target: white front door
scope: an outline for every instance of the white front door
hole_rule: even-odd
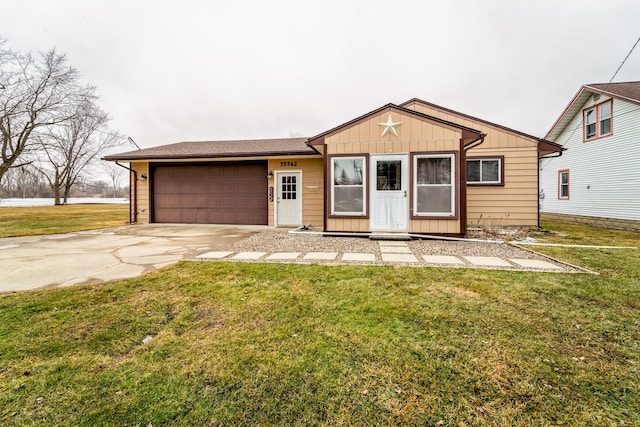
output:
[[[302,225],[302,204],[301,197],[302,193],[301,180],[301,172],[276,172],[276,200],[275,221],[277,226],[298,226]]]
[[[371,196],[371,213],[370,226],[372,231],[408,231],[408,199],[407,194],[408,182],[408,160],[406,154],[401,155],[381,155],[371,156],[370,180]]]

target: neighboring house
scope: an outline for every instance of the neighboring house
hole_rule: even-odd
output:
[[[541,203],[541,211],[547,216],[586,221],[600,218],[633,221],[640,221],[640,82],[625,82],[626,83],[591,84],[582,86],[549,131],[546,138],[557,143],[567,150],[561,157],[540,161],[541,189],[545,195]]]
[[[132,174],[131,221],[143,223],[151,222],[243,224],[260,224],[285,227],[311,225],[330,232],[394,232],[441,235],[465,235],[468,227],[475,225],[538,226],[538,160],[540,156],[561,152],[561,148],[551,142],[422,101],[414,99],[401,105],[389,104],[311,138],[300,138],[233,141],[185,142],[107,156],[106,160],[130,163]]]

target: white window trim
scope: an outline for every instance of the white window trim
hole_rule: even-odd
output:
[[[480,162],[480,181],[469,181],[467,177],[467,183],[473,185],[501,184],[503,184],[504,177],[502,171],[502,158],[498,157],[494,158],[470,158],[466,160],[468,165],[469,162],[478,161]],[[498,180],[494,181],[482,180],[482,161],[498,161]]]
[[[357,216],[366,217],[367,201],[367,162],[365,156],[336,156],[330,158],[330,178],[331,216]],[[363,181],[362,185],[358,185],[338,186],[341,187],[348,187],[352,188],[361,187],[363,196],[363,207],[361,212],[335,212],[335,179],[334,174],[335,170],[334,161],[336,160],[362,160],[363,170],[362,169]]]
[[[455,217],[456,197],[455,199],[456,177],[456,173],[455,154],[451,153],[452,154],[423,154],[413,156],[413,165],[414,175],[412,184],[413,188],[413,216],[418,217]],[[451,184],[418,184],[417,164],[419,159],[423,159],[424,158],[449,158],[451,161]],[[451,187],[451,204],[449,212],[418,212],[418,187],[440,187],[448,185]]]

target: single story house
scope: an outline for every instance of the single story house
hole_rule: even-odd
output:
[[[186,223],[261,224],[279,227],[313,226],[328,232],[366,233],[387,232],[463,236],[469,226],[537,226],[539,222],[538,210],[538,161],[540,157],[561,152],[561,147],[548,141],[417,99],[413,99],[401,105],[388,104],[311,138],[184,142],[106,156],[105,160],[129,163],[131,172],[131,221],[142,223]]]

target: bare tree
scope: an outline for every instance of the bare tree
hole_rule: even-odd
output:
[[[9,169],[3,178],[1,190],[1,193],[7,197],[27,198],[28,197],[49,197],[49,191],[47,187],[44,183],[40,172],[28,165]]]
[[[102,161],[101,164],[101,168],[104,172],[110,179],[112,186],[112,197],[118,197],[119,191],[121,187],[122,183],[122,176],[125,169],[122,168],[111,162]]]
[[[43,164],[39,162],[38,167],[46,178],[54,194],[55,204],[66,204],[72,187],[89,164],[98,158],[104,151],[121,143],[124,139],[108,129],[107,125],[110,119],[108,115],[98,107],[95,101],[87,99],[78,105],[75,114],[65,122],[54,126],[49,126],[46,132],[38,136],[39,146],[48,161]]]
[[[52,49],[34,56],[30,53],[24,54],[6,48],[4,40],[0,41],[0,181],[9,168],[20,166],[31,162],[23,157],[33,147],[35,132],[41,128],[65,122],[77,114],[77,107],[82,101],[95,99],[94,88],[79,85],[79,74],[76,69],[66,64],[66,58]]]

